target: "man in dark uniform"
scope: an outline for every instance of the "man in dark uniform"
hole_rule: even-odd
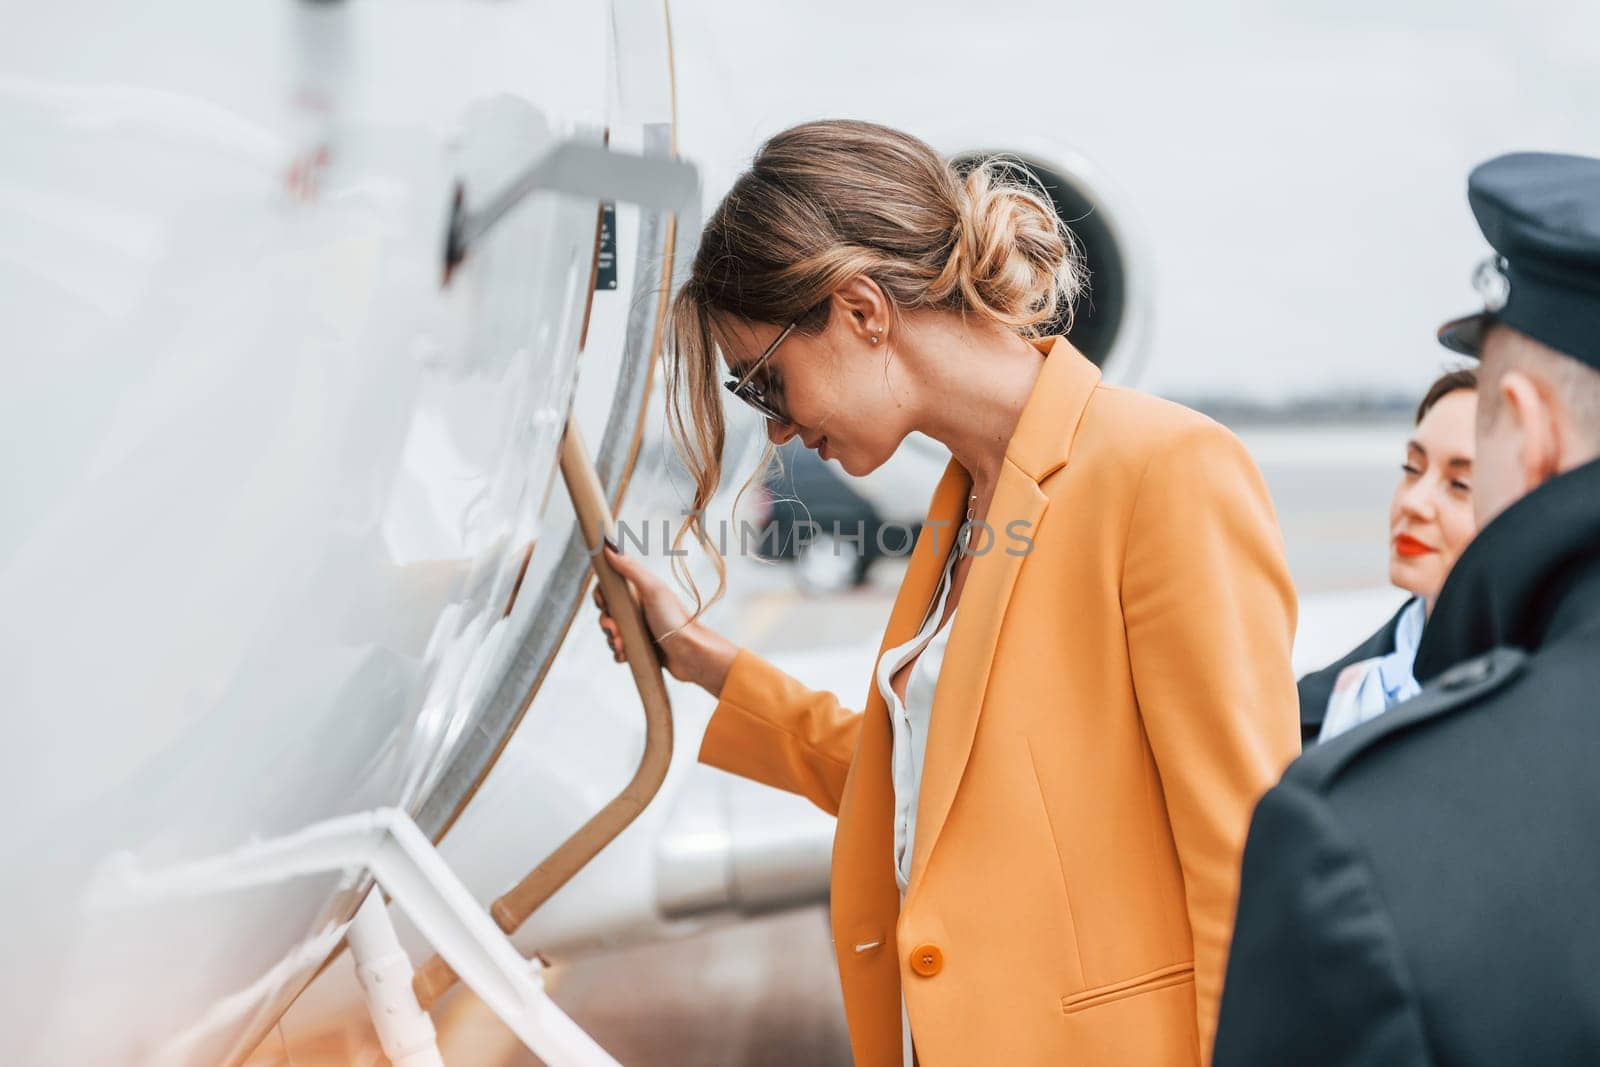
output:
[[[1481,358],[1474,499],[1481,530],[1448,576],[1423,636],[1414,669],[1422,695],[1302,755],[1257,805],[1244,854],[1241,891],[1215,1049],[1214,1065],[1600,1065],[1600,159],[1518,153],[1488,161],[1469,178],[1469,202],[1496,256],[1478,270],[1487,310],[1441,328],[1447,347]]]

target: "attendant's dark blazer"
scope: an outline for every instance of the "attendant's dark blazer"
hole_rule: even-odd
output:
[[[1395,650],[1398,621],[1415,598],[1411,598],[1397,610],[1387,622],[1343,657],[1330,665],[1301,677],[1297,683],[1299,700],[1302,741],[1303,747],[1313,744],[1319,736],[1333,688],[1339,674],[1348,666],[1362,660],[1390,654]]]

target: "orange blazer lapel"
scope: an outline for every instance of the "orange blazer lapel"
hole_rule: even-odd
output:
[[[908,640],[920,628],[939,580],[955,532],[964,519],[971,482],[968,474],[953,457],[948,463],[934,493],[926,516],[908,561],[907,570],[899,588],[879,650],[879,658],[889,648]],[[875,683],[872,688],[872,699],[882,700]]]
[[[921,784],[908,896],[916,891],[931,849],[946,818],[970,752],[994,652],[1008,603],[1026,555],[1026,543],[1007,535],[1008,527],[1027,538],[1045,511],[1047,499],[1035,482],[1008,461],[1004,466],[984,520],[995,530],[993,539],[979,531],[975,547],[990,539],[990,549],[973,557],[952,627],[935,693]]]
[[[994,536],[978,532],[975,549],[988,542],[988,550],[974,554],[952,627],[934,699],[919,800],[908,899],[915,894],[949,812],[971,750],[995,650],[1015,584],[1031,546],[1031,537],[1049,502],[1038,481],[1066,463],[1072,438],[1099,377],[1098,369],[1062,338],[1047,338],[1034,343],[1047,356],[1012,437],[985,519]],[[897,602],[895,620],[906,627],[895,640],[903,640],[920,621],[932,591],[932,578],[944,557],[942,553],[919,571],[915,603]]]
[[[886,703],[876,685],[876,665],[886,649],[907,640],[919,627],[933,595],[955,528],[964,515],[971,482],[965,470],[952,458],[936,488],[880,644],[863,709],[864,719],[857,751],[841,799],[833,856],[835,888],[832,901],[832,923],[837,947],[886,941],[890,960],[899,958],[894,945],[894,923],[900,903],[893,862],[893,831],[892,732]]]

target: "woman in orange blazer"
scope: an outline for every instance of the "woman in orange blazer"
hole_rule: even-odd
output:
[[[662,579],[633,557],[607,551],[637,591],[670,671],[719,697],[700,750],[701,761],[804,796],[838,817],[832,872],[831,921],[855,1063],[868,1067],[902,1067],[902,1002],[921,1065],[1182,1065],[1208,1062],[1234,912],[1242,844],[1254,802],[1299,750],[1296,688],[1289,657],[1297,607],[1269,495],[1245,448],[1224,427],[1179,405],[1102,383],[1098,370],[1062,337],[1031,337],[1083,284],[1072,243],[1042,191],[991,160],[960,176],[918,139],[868,123],[826,122],[801,125],[768,141],[707,224],[691,274],[673,306],[670,421],[697,485],[691,533],[719,480],[723,430],[718,349],[740,395],[764,411],[775,443],[796,435],[857,475],[876,467],[915,429],[951,447],[879,652],[916,634],[967,511],[988,527],[956,561],[946,610],[958,604],[934,693],[904,903],[895,877],[893,738],[884,695],[873,685],[857,712],[707,628]],[[621,657],[614,620],[600,620]]]

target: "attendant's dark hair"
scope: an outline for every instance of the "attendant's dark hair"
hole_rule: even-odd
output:
[[[1465,390],[1476,391],[1478,380],[1476,371],[1470,368],[1457,368],[1444,373],[1431,384],[1416,410],[1415,423],[1419,424],[1433,407],[1446,396],[1456,391]]]
[[[762,145],[706,223],[689,278],[671,303],[666,371],[669,428],[695,486],[689,516],[672,541],[676,550],[689,532],[709,551],[718,572],[718,587],[708,602],[695,589],[695,617],[723,594],[726,566],[705,534],[704,510],[720,483],[725,436],[724,391],[712,321],[724,319],[779,325],[794,323],[801,334],[818,334],[828,325],[832,293],[854,278],[869,277],[887,297],[892,317],[913,309],[951,311],[1032,337],[1063,314],[1067,316],[1087,277],[1080,247],[1037,178],[1018,162],[995,156],[956,169],[922,140],[896,129],[860,121],[829,120],[804,123],[781,132]],[[770,446],[740,496],[773,457]],[[673,568],[686,579],[687,573],[674,552]]]

